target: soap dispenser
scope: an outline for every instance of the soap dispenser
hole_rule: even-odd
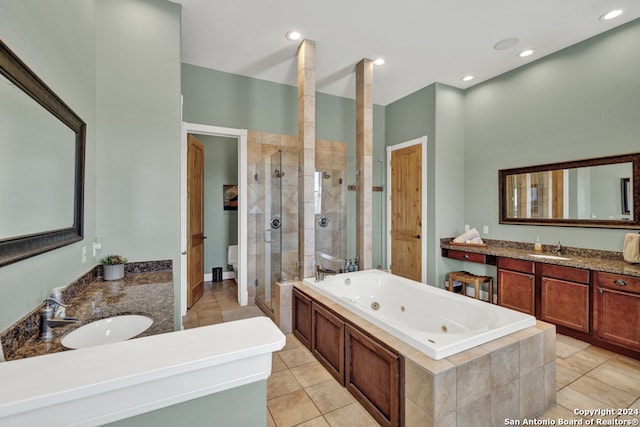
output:
[[[541,245],[539,237],[536,237],[536,241],[534,245],[534,251],[537,252],[542,252],[542,245]]]

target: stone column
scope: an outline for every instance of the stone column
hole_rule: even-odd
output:
[[[372,269],[372,254],[373,244],[372,240],[373,220],[372,188],[373,180],[373,60],[364,58],[356,65],[356,182],[357,186],[356,203],[357,228],[356,233],[356,251],[359,258],[359,268],[364,269]]]
[[[298,200],[299,206],[299,262],[301,278],[311,277],[314,275],[315,255],[314,191],[315,155],[315,100],[316,84],[315,67],[316,59],[315,42],[310,40],[303,40],[298,49],[298,134],[299,184],[298,188],[299,194]]]

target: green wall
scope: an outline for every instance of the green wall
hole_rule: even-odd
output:
[[[222,267],[223,271],[227,271],[227,246],[237,244],[238,228],[238,211],[223,211],[223,185],[238,185],[238,139],[204,135],[196,135],[197,139],[203,143],[205,148],[204,197],[204,235],[206,236],[204,254],[204,273],[211,273],[211,267]]]
[[[97,4],[97,73],[96,98],[98,118],[97,129],[98,146],[97,155],[97,233],[102,239],[102,254],[119,253],[134,261],[173,259],[174,274],[176,326],[180,325],[179,307],[180,283],[180,161],[181,157],[180,54],[180,6],[172,2],[149,0],[100,0]]]
[[[639,152],[640,119],[640,19],[556,53],[469,89],[465,92],[465,117],[464,184],[465,222],[480,229],[484,225],[489,225],[491,238],[534,242],[537,235],[543,243],[553,244],[558,239],[563,245],[621,251],[626,230],[538,226],[498,225],[498,169],[509,168],[635,152]]]
[[[106,425],[114,427],[173,427],[177,426],[200,427],[254,427],[267,425],[266,390],[266,380],[253,383],[160,409]],[[259,402],[259,405],[254,405],[253,402]],[[238,402],[243,402],[240,408]]]
[[[91,245],[94,239],[96,226],[96,56],[96,1],[72,0],[52,2],[48,0],[0,0],[0,38],[73,110],[87,123],[86,146],[86,165],[84,203],[85,218],[84,227],[84,240],[26,260],[0,268],[0,332],[37,307],[51,292],[52,288],[67,284],[92,267],[96,261],[91,256]],[[84,265],[81,259],[83,245],[87,247],[89,258]],[[40,171],[35,168],[29,171],[37,175]],[[48,176],[39,176],[43,180],[47,180]]]
[[[426,279],[427,283],[442,287],[445,274],[450,270],[449,261],[440,257],[440,238],[453,235],[460,226],[464,217],[464,200],[462,196],[464,189],[464,169],[462,160],[464,156],[464,95],[462,91],[442,84],[433,84],[386,106],[386,145],[391,146],[426,136],[427,140],[427,188],[423,190],[427,206],[422,219],[426,224],[427,264],[423,267],[427,269]]]

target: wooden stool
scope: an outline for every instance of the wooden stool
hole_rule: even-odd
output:
[[[463,288],[462,293],[466,296],[466,284],[474,285],[475,290],[475,299],[479,299],[479,295],[480,285],[486,283],[488,284],[489,298],[489,302],[493,304],[493,278],[489,276],[479,276],[463,271],[458,271],[456,272],[450,272],[448,279],[448,290],[453,292],[453,285],[454,281],[462,282]]]

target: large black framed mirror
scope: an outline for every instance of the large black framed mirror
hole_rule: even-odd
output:
[[[640,153],[633,153],[614,156],[499,170],[499,223],[504,224],[542,225],[563,226],[640,229]]]
[[[83,236],[84,169],[86,124],[0,39],[0,267],[82,240]]]

